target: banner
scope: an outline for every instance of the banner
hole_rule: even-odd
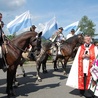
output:
[[[31,26],[32,24],[29,11],[24,12],[26,13],[21,14],[21,15],[16,17],[14,20],[7,24],[7,27],[11,35],[12,34],[13,34],[23,29]]]
[[[54,18],[47,22],[43,31],[43,35],[42,35],[45,39],[49,39],[54,33],[58,28],[57,21],[56,23],[56,18],[54,16]]]
[[[66,35],[71,32],[71,29],[74,29],[76,32],[77,26],[78,28],[79,21],[75,22],[65,27],[63,31],[64,36],[68,36]]]

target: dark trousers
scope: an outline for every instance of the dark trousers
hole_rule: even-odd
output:
[[[87,91],[89,90],[86,90],[86,87],[87,83],[86,85],[87,79],[87,77],[85,73],[84,75],[84,90],[80,90],[80,94],[84,95],[86,98],[98,98],[98,97],[93,97],[93,95],[92,94]]]
[[[98,98],[98,96],[94,96],[93,98]]]
[[[87,77],[85,73],[84,75],[84,82],[83,80],[84,84],[84,90],[80,90],[80,94],[84,95],[86,88],[86,83]]]

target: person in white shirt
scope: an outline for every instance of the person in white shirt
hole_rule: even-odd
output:
[[[52,35],[53,36],[49,39],[55,44],[51,46],[54,48],[52,49],[53,57],[53,61],[55,61],[58,54],[59,52],[60,54],[60,45],[63,41],[64,43],[65,38],[62,32],[63,32],[63,27],[61,27]]]
[[[62,40],[65,40],[64,36],[62,32],[63,32],[63,28],[61,26],[52,36],[50,39],[52,42],[60,42],[60,44]]]
[[[75,35],[75,30],[73,28],[70,33],[67,35],[66,39],[68,39],[73,36]]]

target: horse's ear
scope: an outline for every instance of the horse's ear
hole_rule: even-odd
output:
[[[83,34],[81,32],[79,35],[78,33],[78,38],[84,37],[83,36]]]
[[[39,34],[38,32],[38,37],[41,37],[42,33],[42,30]]]
[[[81,38],[81,35],[78,35],[78,38]]]

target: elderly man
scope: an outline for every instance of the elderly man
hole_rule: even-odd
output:
[[[91,43],[91,36],[87,35],[85,35],[84,40],[84,44],[79,47],[73,63],[71,69],[71,71],[70,71],[68,79],[66,85],[71,86],[71,87],[79,89],[80,93],[80,96],[83,96],[85,92],[88,88],[89,82],[90,84],[90,76],[91,78],[90,70],[91,66],[92,68],[92,63],[96,57],[98,53],[97,47],[95,46],[93,46],[95,45]]]

